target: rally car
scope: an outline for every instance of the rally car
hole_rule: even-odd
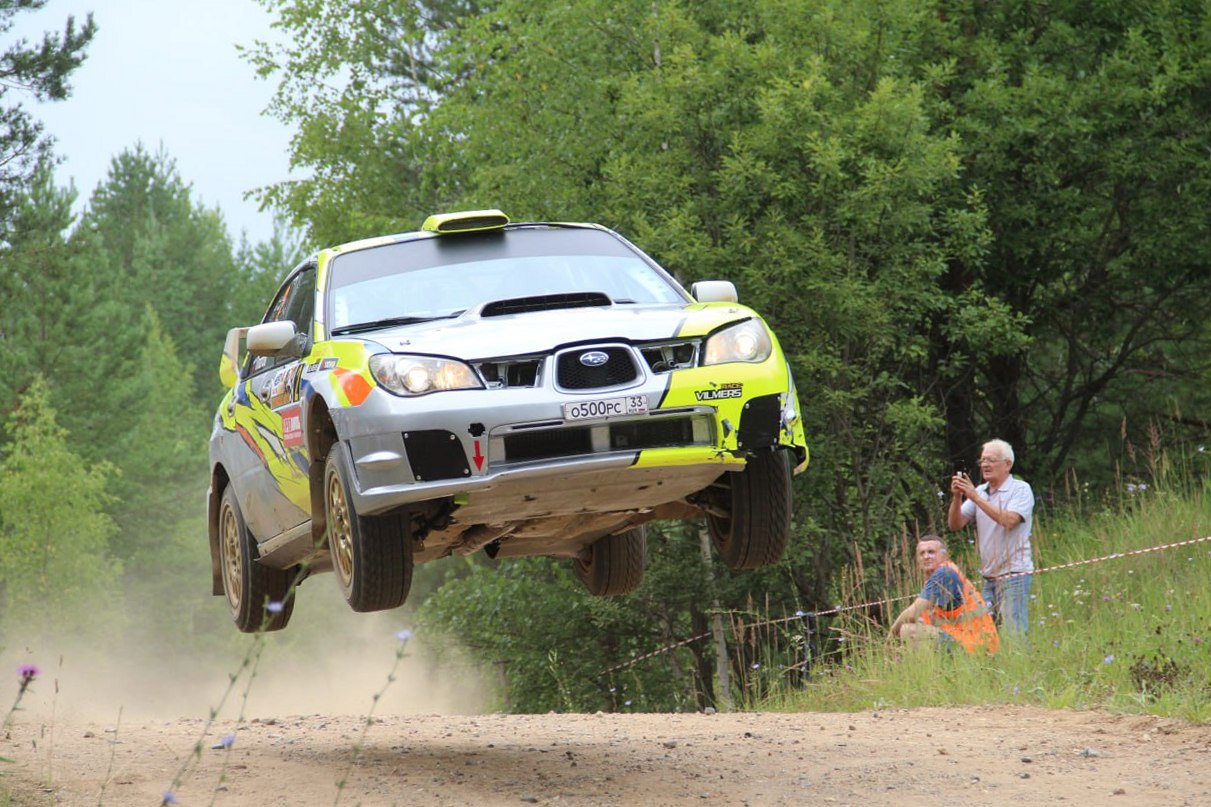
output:
[[[724,280],[695,283],[689,294],[655,261],[616,232],[594,224],[513,223],[497,209],[430,216],[420,231],[364,240],[322,250],[290,271],[260,324],[229,331],[219,372],[228,390],[217,409],[209,450],[208,512],[213,594],[226,597],[236,627],[245,632],[281,629],[290,619],[297,584],[315,573],[332,571],[350,608],[364,612],[398,607],[407,597],[414,564],[482,551],[490,557],[545,556],[569,559],[578,578],[595,595],[624,595],[641,583],[645,563],[646,523],[654,519],[705,519],[720,558],[735,570],[775,564],[783,555],[790,531],[791,475],[807,467],[808,453],[794,382],[775,335],[757,313],[737,303],[734,285]]]

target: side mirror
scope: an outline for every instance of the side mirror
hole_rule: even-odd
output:
[[[738,296],[734,285],[731,281],[712,280],[695,282],[691,287],[691,296],[700,303],[715,302],[727,302],[734,303],[738,302]]]
[[[302,355],[295,323],[289,320],[283,320],[264,323],[248,328],[246,336],[246,346],[251,355],[281,357]]]

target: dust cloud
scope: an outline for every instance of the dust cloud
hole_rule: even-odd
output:
[[[265,635],[258,660],[258,637],[241,634],[227,622],[225,599],[214,596],[204,607],[216,609],[210,631],[153,634],[136,623],[105,637],[6,636],[0,651],[0,705],[17,692],[18,666],[35,664],[41,672],[20,701],[20,719],[109,724],[216,717],[221,720],[314,715],[476,715],[491,710],[494,691],[468,661],[444,651],[440,663],[418,631],[405,645],[396,637],[402,630],[413,630],[407,608],[372,615],[350,612],[331,579],[320,578],[301,587],[292,620],[284,630]]]

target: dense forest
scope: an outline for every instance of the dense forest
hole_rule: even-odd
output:
[[[648,576],[639,592],[621,599],[591,600],[562,564],[454,558],[420,568],[407,609],[428,631],[450,635],[484,663],[507,669],[507,703],[521,710],[616,707],[607,669],[655,647],[708,631],[712,612],[782,616],[826,608],[843,596],[879,598],[905,535],[944,528],[943,481],[955,465],[973,466],[983,440],[1001,436],[1018,449],[1014,471],[1034,484],[1042,515],[1149,481],[1162,451],[1196,450],[1211,438],[1211,223],[1211,14],[1198,2],[947,2],[943,0],[570,0],[560,3],[457,0],[263,0],[288,44],[247,43],[248,67],[278,87],[269,112],[294,128],[290,159],[300,178],[260,192],[284,223],[271,243],[233,243],[220,211],[198,205],[170,156],[132,143],[75,215],[75,190],[56,175],[54,145],[22,102],[63,98],[96,30],[91,17],[35,42],[0,43],[0,438],[0,620],[3,631],[189,630],[201,644],[231,641],[222,602],[210,597],[204,511],[206,441],[221,388],[216,368],[227,328],[257,322],[277,283],[309,246],[416,228],[430,212],[499,206],[515,220],[595,220],[631,238],[685,282],[726,277],[773,324],[793,365],[813,460],[795,483],[794,539],[785,561],[772,569],[735,575],[702,559],[697,525],[668,523],[651,532]],[[684,654],[632,671],[645,705],[662,708],[715,701],[708,648],[691,643]],[[0,0],[0,37],[30,4]],[[172,610],[133,606],[172,600]]]

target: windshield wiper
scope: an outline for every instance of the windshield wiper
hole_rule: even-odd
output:
[[[353,324],[335,328],[331,332],[333,336],[340,335],[366,332],[391,327],[429,322],[442,319],[455,318],[465,312],[460,310],[447,314],[432,316],[404,316],[388,318]]]

